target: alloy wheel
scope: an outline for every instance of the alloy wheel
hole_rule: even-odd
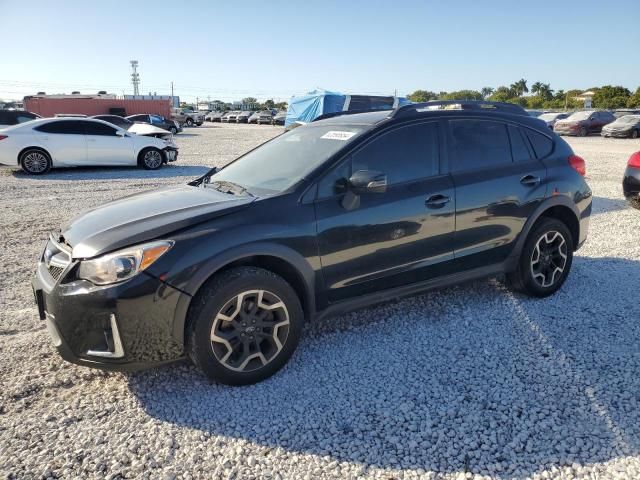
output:
[[[536,243],[531,256],[530,267],[533,278],[538,285],[544,288],[551,287],[561,278],[567,263],[567,245],[563,236],[557,231],[550,231],[543,234]]]
[[[48,159],[44,154],[40,152],[35,151],[26,155],[23,161],[24,168],[29,172],[37,174],[43,172],[47,169],[48,163]]]
[[[156,150],[150,150],[145,153],[143,160],[145,165],[150,169],[156,169],[161,165],[162,161],[162,157],[160,153]]]
[[[251,290],[240,293],[228,301],[217,314],[213,322],[210,337],[212,350],[218,361],[230,370],[241,372],[250,372],[263,367],[271,362],[282,349],[288,337],[290,324],[289,313],[283,301],[275,294],[266,290]]]

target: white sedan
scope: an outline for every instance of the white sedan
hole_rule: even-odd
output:
[[[160,168],[163,164],[177,159],[177,146],[170,140],[130,133],[112,124],[99,120],[84,118],[61,117],[35,120],[0,130],[0,164],[20,167],[27,173],[36,175],[48,172],[51,168],[64,167],[97,166],[139,166],[146,169],[153,170]]]

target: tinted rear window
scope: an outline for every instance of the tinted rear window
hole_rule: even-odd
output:
[[[529,150],[522,135],[520,128],[512,125],[508,126],[509,135],[511,142],[512,155],[515,162],[522,161],[526,161],[531,159],[531,155]]]
[[[116,136],[116,129],[107,125],[97,122],[83,122],[85,126],[87,136],[88,135],[111,136]]]
[[[553,149],[553,141],[546,136],[535,131],[529,129],[525,129],[534,151],[537,158],[540,159],[547,157],[551,153]]]
[[[483,169],[512,163],[511,148],[506,125],[500,122],[468,119],[469,120],[450,120],[450,126],[452,141],[452,160],[451,171],[456,172]]]
[[[45,133],[68,134],[78,134],[85,135],[84,127],[81,121],[56,121],[44,124],[34,129]]]
[[[393,97],[374,97],[353,95],[351,98],[348,109],[349,111],[368,110],[375,110],[390,109],[393,107],[394,99]]]

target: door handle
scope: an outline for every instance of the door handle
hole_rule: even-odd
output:
[[[441,208],[452,200],[449,198],[451,197],[439,194],[430,196],[425,202],[425,205],[429,208]]]
[[[520,183],[527,186],[534,186],[540,183],[541,179],[540,178],[530,174],[524,176],[520,179]]]

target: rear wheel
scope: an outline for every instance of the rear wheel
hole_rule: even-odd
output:
[[[636,129],[631,132],[631,138],[635,139],[638,138],[639,134],[639,131]]]
[[[562,285],[566,279],[571,268],[574,248],[572,236],[566,225],[561,221],[550,218],[544,218],[535,226],[529,235],[523,248],[517,269],[507,275],[508,282],[513,289],[537,297],[546,297],[556,292]]]
[[[185,123],[188,127],[192,127],[194,123],[193,119],[189,118],[187,118]]]
[[[21,154],[19,161],[22,170],[31,175],[40,175],[46,173],[51,169],[52,163],[50,155],[43,150],[37,149],[28,149]]]
[[[583,137],[587,136],[588,132],[586,128],[587,127],[581,127],[579,131],[579,136]]]
[[[140,153],[139,162],[142,167],[147,170],[156,170],[162,167],[163,161],[164,161],[162,152],[155,148],[147,148]]]
[[[239,267],[227,271],[213,277],[200,291],[194,300],[189,315],[189,329],[187,333],[187,352],[195,364],[210,378],[218,382],[233,385],[243,385],[255,383],[273,375],[288,361],[298,344],[304,317],[300,302],[294,290],[284,279],[269,271],[254,267]]]

